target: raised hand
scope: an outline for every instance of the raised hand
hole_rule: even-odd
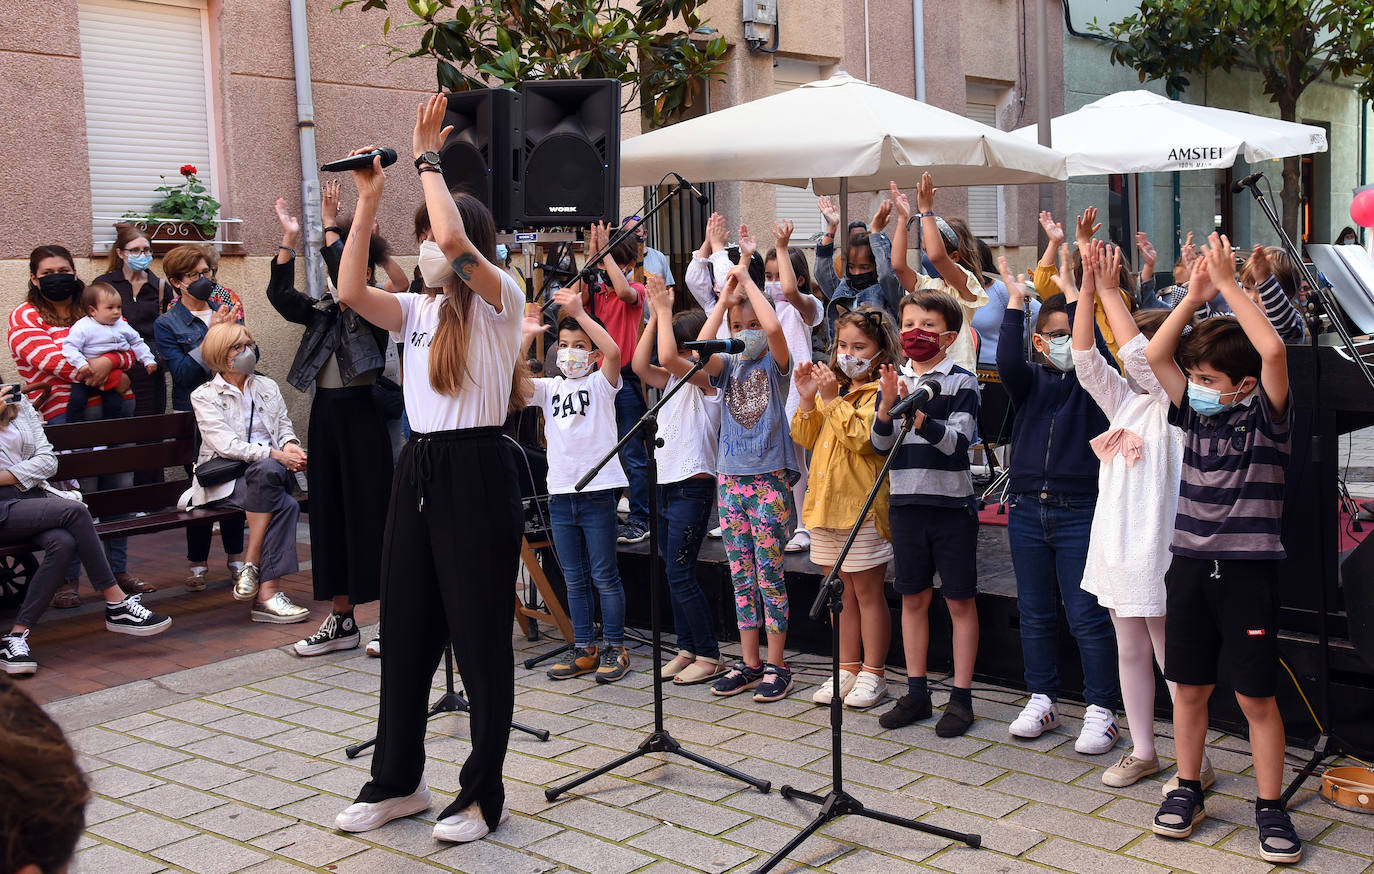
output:
[[[298,236],[300,231],[300,226],[299,219],[290,215],[285,199],[279,197],[275,202],[274,208],[278,219],[282,227],[284,235],[294,237]]]
[[[1157,251],[1144,231],[1137,231],[1135,236],[1137,248],[1141,256],[1143,262],[1142,267],[1146,264],[1153,266],[1156,261]]]
[[[1235,284],[1235,265],[1233,249],[1227,236],[1214,233],[1209,236],[1209,245],[1204,254],[1207,265],[1207,272],[1213,284],[1218,286],[1229,283]]]
[[[1256,244],[1250,257],[1251,272],[1256,286],[1266,281],[1272,274],[1272,266],[1265,246]]]
[[[935,193],[939,192],[934,186],[931,175],[927,172],[922,174],[922,178],[916,190],[917,205],[921,213],[933,211]]]
[[[905,224],[909,219],[911,215],[910,203],[908,197],[898,189],[895,181],[891,181],[889,190],[891,201],[898,212],[899,220]]]
[[[337,180],[329,180],[323,183],[321,194],[321,206],[323,225],[329,227],[337,224],[340,203],[341,183]]]
[[[735,265],[728,272],[719,294],[719,299],[728,307],[734,306],[742,302],[746,296],[740,286],[741,265]]]
[[[417,109],[417,118],[413,133],[413,157],[418,158],[426,152],[438,152],[453,128],[443,124],[447,105],[447,98],[441,94],[430,95]]]
[[[757,246],[754,239],[750,234],[747,225],[742,223],[739,227],[738,234],[740,254],[741,253],[740,265],[747,265],[748,261],[756,250]]]
[[[881,394],[880,404],[878,408],[878,413],[886,417],[891,408],[896,402],[898,398],[900,380],[897,369],[892,364],[883,364],[879,370],[879,378]]]
[[[1119,289],[1121,271],[1124,259],[1121,249],[1114,244],[1100,243],[1096,244],[1102,247],[1099,251],[1098,258],[1102,270],[1097,279],[1097,287],[1099,292]]]
[[[533,337],[552,331],[552,327],[543,323],[541,307],[536,303],[527,303],[522,317],[521,330],[523,343],[521,348],[525,348],[525,344]]]
[[[385,184],[385,174],[380,165],[380,157],[375,157],[371,165],[367,167],[350,171],[360,198],[369,198],[375,201],[380,200]],[[373,145],[369,145],[351,151],[349,157],[374,151],[378,148]]]
[[[726,245],[728,237],[724,218],[719,214],[713,212],[706,222],[706,238],[710,245],[713,253],[723,250]]]
[[[1039,221],[1046,234],[1051,245],[1061,245],[1065,238],[1065,232],[1062,224],[1055,221],[1051,213],[1047,211],[1041,211],[1039,214]]]
[[[884,198],[878,205],[870,222],[869,229],[871,233],[877,233],[882,231],[886,226],[889,220],[893,205],[892,201]]]
[[[1096,207],[1090,206],[1082,214],[1077,217],[1075,232],[1076,245],[1082,250],[1101,227],[1101,223],[1096,222],[1098,212]]]
[[[1195,306],[1199,307],[1215,298],[1218,294],[1218,290],[1210,275],[1208,262],[1205,257],[1195,257],[1192,263],[1188,287],[1185,299],[1191,301]]]
[[[838,228],[840,217],[839,209],[832,202],[828,196],[822,196],[818,198],[818,208],[829,228],[829,233],[834,234]]]
[[[553,295],[554,302],[570,316],[575,319],[582,315],[584,311],[580,293],[567,287],[556,289]]]
[[[1189,231],[1182,247],[1180,255],[1185,265],[1190,271],[1195,261],[1199,256],[1198,250],[1194,243],[1194,236],[1193,232]]]
[[[779,250],[783,250],[788,248],[791,236],[794,231],[794,223],[790,220],[784,220],[779,222],[775,222],[772,227],[772,231],[775,241],[775,247]]]
[[[671,313],[673,304],[672,294],[668,289],[662,275],[653,273],[646,273],[646,295],[653,312],[665,311]]]
[[[816,370],[818,366],[812,362],[798,362],[794,369],[794,382],[800,398],[814,399],[818,389]]]
[[[1025,274],[1012,275],[1005,256],[998,256],[997,261],[1001,277],[1008,291],[1009,301],[1008,308],[1017,309],[1023,309],[1025,300],[1027,295],[1025,279]]]
[[[1074,276],[1072,252],[1069,247],[1065,246],[1059,249],[1059,267],[1053,278],[1053,282],[1059,290],[1068,300],[1072,300],[1079,290]]]
[[[813,364],[818,393],[823,401],[828,403],[836,399],[839,394],[839,388],[838,381],[831,367]]]

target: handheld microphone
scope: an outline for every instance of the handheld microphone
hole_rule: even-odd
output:
[[[698,352],[703,357],[718,353],[735,354],[743,353],[745,346],[744,341],[736,338],[725,339],[703,340],[690,341],[684,344],[687,349]]]
[[[1233,193],[1241,193],[1247,188],[1254,188],[1258,180],[1265,175],[1261,172],[1256,172],[1234,182],[1232,187]]]
[[[686,189],[703,205],[709,205],[709,198],[682,176],[674,171],[672,174],[676,179],[681,187]]]
[[[324,172],[339,172],[365,168],[371,166],[374,158],[380,157],[382,167],[390,166],[396,162],[397,154],[394,149],[386,148],[379,148],[363,154],[348,157],[323,164],[319,169]]]
[[[890,418],[895,419],[904,417],[917,411],[940,394],[941,386],[937,380],[932,379],[923,382],[907,396],[894,404],[890,411]]]

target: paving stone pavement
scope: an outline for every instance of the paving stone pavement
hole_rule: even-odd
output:
[[[639,742],[652,722],[649,661],[642,650],[633,657],[634,672],[614,687],[579,680],[557,683],[517,665],[517,720],[553,732],[547,743],[513,732],[506,770],[511,819],[485,840],[469,845],[438,844],[430,835],[434,817],[457,791],[458,767],[469,750],[466,718],[449,714],[430,721],[427,778],[435,797],[431,811],[358,836],[335,832],[331,821],[366,779],[370,758],[347,759],[343,747],[373,734],[379,664],[355,651],[306,661],[274,649],[59,701],[47,708],[65,726],[95,791],[75,869],[83,874],[160,872],[438,872],[649,874],[752,871],[815,813],[814,805],[780,797],[778,783],[824,793],[830,778],[828,714],[809,703],[821,666],[802,672],[790,699],[760,706],[745,697],[717,699],[704,687],[666,689],[667,726],[687,747],[776,785],[767,795],[679,757],[650,754],[548,803],[543,788],[608,761]],[[982,874],[1055,870],[1100,874],[1175,871],[1247,874],[1274,869],[1257,858],[1246,741],[1214,731],[1208,735],[1220,778],[1205,822],[1190,841],[1170,841],[1151,835],[1147,825],[1160,796],[1158,779],[1120,790],[1103,786],[1100,772],[1121,753],[1089,758],[1072,751],[1079,711],[1066,707],[1064,727],[1031,743],[1011,743],[1005,727],[1023,698],[1012,689],[977,689],[975,730],[962,739],[938,739],[930,723],[893,731],[882,730],[873,711],[845,713],[846,788],[871,808],[983,835],[983,849],[974,850],[931,835],[852,816],[831,822],[775,870],[895,874],[922,869]],[[1293,806],[1295,823],[1308,846],[1301,872],[1374,874],[1374,819],[1333,807],[1304,789]],[[516,638],[517,648],[534,652],[552,646]]]

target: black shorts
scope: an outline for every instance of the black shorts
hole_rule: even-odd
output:
[[[889,511],[895,566],[894,590],[901,595],[919,594],[933,587],[935,573],[940,575],[942,596],[950,600],[968,600],[977,594],[976,554],[977,550],[978,518],[971,508],[957,508],[917,505],[891,505]]]
[[[1244,696],[1259,698],[1275,696],[1278,682],[1278,562],[1273,560],[1205,560],[1175,555],[1166,576],[1166,631],[1165,678],[1181,684],[1199,686],[1213,685],[1220,679]]]

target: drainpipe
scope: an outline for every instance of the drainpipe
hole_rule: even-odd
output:
[[[1027,0],[1027,2],[1037,2],[1039,8],[1035,24],[1037,44],[1037,68],[1036,99],[1038,122],[1038,141],[1041,146],[1052,147],[1052,134],[1050,100],[1050,79],[1047,10],[1047,0]],[[1039,210],[1045,212],[1054,212],[1054,185],[1042,182],[1039,186]],[[1042,230],[1038,238],[1039,246],[1043,250],[1046,241]]]
[[[1170,265],[1177,262],[1181,255],[1182,239],[1184,235],[1181,226],[1181,175],[1179,171],[1171,172],[1173,239],[1173,260]],[[1182,93],[1172,88],[1168,88],[1167,95],[1170,99],[1179,100]]]
[[[305,0],[291,0],[290,5],[297,117],[302,177],[302,211],[301,218],[305,250],[299,254],[306,266],[306,287],[308,295],[318,299],[324,294],[326,273],[319,252],[323,243],[319,180],[316,164],[315,129]]]
[[[915,79],[915,99],[920,102],[926,102],[925,52],[924,37],[924,0],[912,0],[913,18],[914,73]]]

